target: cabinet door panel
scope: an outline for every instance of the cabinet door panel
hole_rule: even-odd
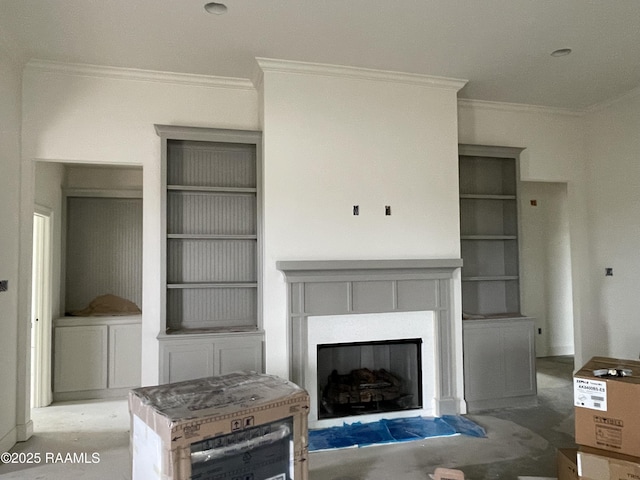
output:
[[[501,335],[499,329],[485,326],[481,328],[464,328],[464,355],[465,397],[469,400],[478,400],[499,397],[504,391],[504,359]]]
[[[109,327],[109,388],[117,388],[136,387],[140,385],[141,356],[140,357],[141,337],[141,325],[137,324],[135,325],[113,325]]]
[[[103,389],[107,388],[107,344],[108,338],[107,325],[97,326],[60,327],[55,328],[54,392],[66,392]]]
[[[523,322],[503,327],[502,333],[504,338],[506,395],[511,396],[536,394],[535,370],[534,331],[533,322]]]
[[[221,375],[244,370],[262,372],[262,345],[260,340],[246,339],[239,340],[233,339],[221,339],[216,342],[216,374]]]
[[[214,353],[214,346],[212,343],[182,342],[181,343],[162,347],[162,356],[163,364],[160,369],[164,374],[163,383],[170,383],[195,379],[214,375],[213,361]]]

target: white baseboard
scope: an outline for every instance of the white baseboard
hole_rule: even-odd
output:
[[[14,427],[5,435],[0,439],[0,453],[9,451],[17,442],[17,431],[15,427]]]
[[[17,441],[22,442],[27,441],[33,434],[34,429],[33,428],[33,421],[31,420],[25,424],[16,425]]]

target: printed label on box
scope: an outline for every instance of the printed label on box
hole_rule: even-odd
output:
[[[595,424],[595,432],[596,443],[599,447],[604,448],[608,447],[610,448],[617,449],[621,448],[622,442],[622,429],[611,426],[605,425],[601,425]]]
[[[581,407],[602,411],[607,411],[607,386],[606,382],[596,380],[580,378],[574,378],[574,406]]]

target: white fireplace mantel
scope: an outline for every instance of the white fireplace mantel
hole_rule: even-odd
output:
[[[462,367],[456,361],[456,350],[461,347],[461,325],[456,325],[454,290],[455,272],[462,267],[462,259],[447,259],[290,261],[280,261],[275,265],[284,274],[288,289],[288,301],[290,380],[305,387],[307,366],[308,324],[309,317],[328,315],[345,315],[379,313],[433,311],[433,332],[435,356],[434,405],[436,415],[466,413],[462,389]]]

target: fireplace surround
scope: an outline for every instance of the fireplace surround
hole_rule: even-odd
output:
[[[310,261],[279,261],[276,266],[284,275],[287,285],[290,379],[310,392],[312,404],[317,403],[317,378],[312,373],[316,351],[311,343],[318,334],[338,338],[346,322],[388,317],[388,322],[375,324],[362,323],[360,327],[378,333],[359,339],[350,338],[329,342],[320,339],[319,343],[332,343],[381,340],[392,338],[424,337],[428,340],[423,346],[423,355],[426,359],[426,372],[423,366],[424,386],[421,412],[436,415],[466,413],[466,407],[463,398],[461,355],[461,320],[455,314],[455,281],[462,263],[462,259],[417,259],[413,260],[332,260]],[[310,427],[326,426],[326,421],[320,421],[312,406],[309,421]],[[359,417],[349,417],[356,421],[361,421]],[[409,414],[416,415],[415,411],[408,410]]]

